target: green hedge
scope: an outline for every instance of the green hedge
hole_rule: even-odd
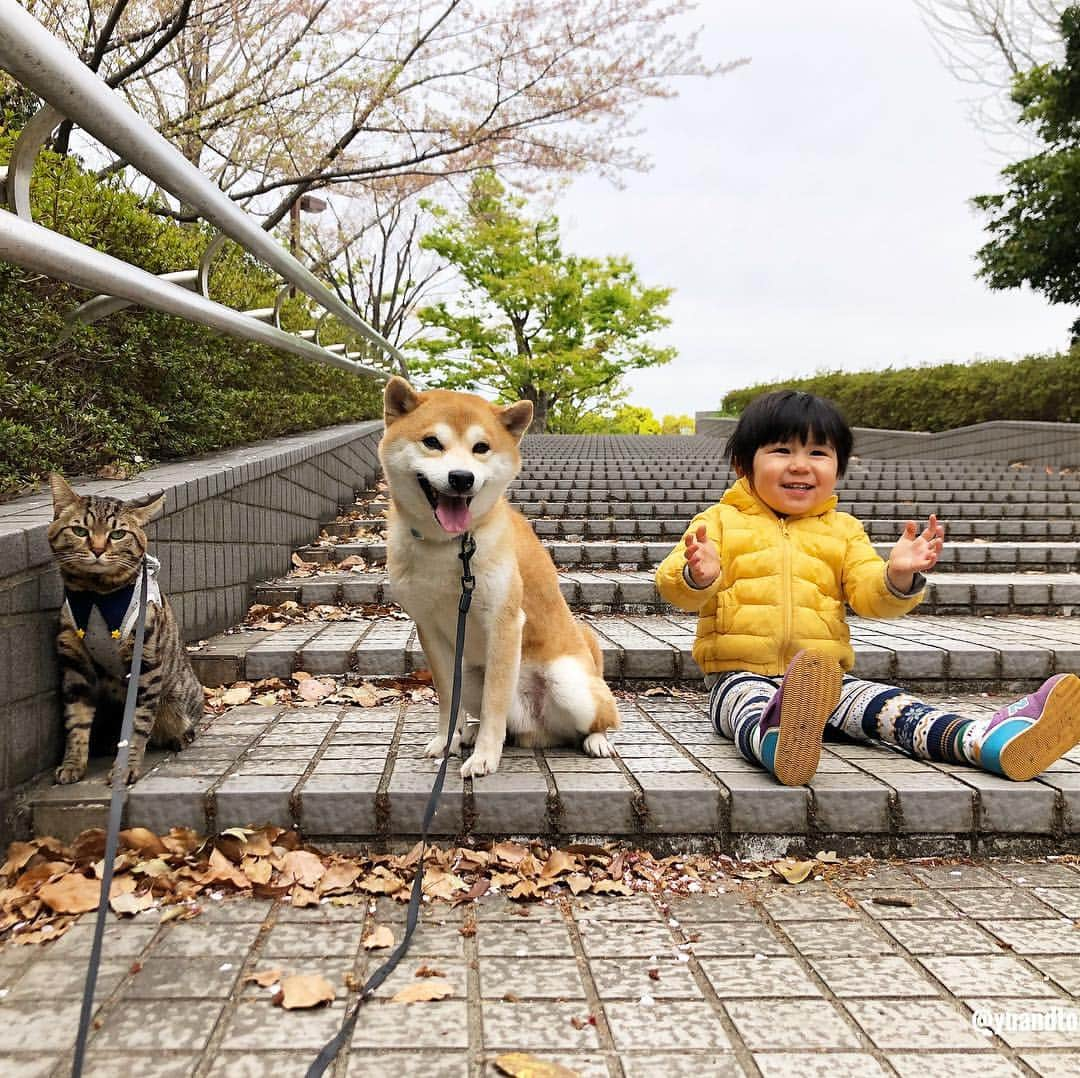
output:
[[[64,317],[89,296],[84,292],[0,262],[0,497],[15,494],[54,469],[72,475],[92,473],[109,464],[122,473],[161,459],[182,457],[284,434],[381,415],[381,387],[375,381],[224,336],[166,315],[131,308],[61,339]],[[155,273],[196,267],[211,234],[204,228],[178,225],[147,210],[134,195],[88,176],[74,160],[43,154],[31,189],[35,221]],[[276,279],[232,244],[214,263],[210,297],[236,309],[273,305]],[[303,301],[287,303],[283,323],[293,330],[312,323]],[[14,137],[0,130],[0,163],[6,162]]]
[[[831,372],[785,382],[757,385],[728,393],[722,401],[721,410],[738,414],[758,394],[779,388],[794,388],[834,400],[853,426],[935,432],[992,420],[1080,421],[1080,346],[1074,346],[1069,352],[1010,361],[998,360],[857,373]]]

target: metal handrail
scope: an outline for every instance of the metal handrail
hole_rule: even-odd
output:
[[[405,366],[404,355],[285,250],[250,215],[234,203],[23,8],[11,0],[0,0],[0,66],[48,103],[23,131],[28,144],[16,147],[5,179],[9,202],[28,229],[16,227],[10,213],[0,211],[0,257],[83,287],[173,313],[184,309],[191,320],[237,335],[247,322],[252,327],[250,337],[268,344],[264,330],[274,330],[274,347],[365,374],[386,378],[386,374],[216,303],[177,284],[159,281],[161,288],[151,288],[146,279],[157,280],[153,275],[112,258],[108,267],[92,249],[31,223],[28,198],[29,174],[40,146],[63,117],[71,120],[180,201],[195,208],[209,222],[360,336]],[[244,321],[237,324],[223,315],[225,311]],[[52,252],[36,250],[41,245],[55,245]],[[102,270],[101,279],[89,271],[92,266]],[[132,272],[126,279],[117,266],[125,267]]]

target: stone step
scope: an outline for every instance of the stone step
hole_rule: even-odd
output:
[[[534,531],[542,538],[601,540],[605,539],[654,541],[668,537],[673,543],[682,537],[693,514],[647,517],[587,517],[581,516],[529,517]],[[959,519],[945,521],[949,543],[969,541],[987,542],[1064,543],[1080,543],[1080,519],[1003,519],[998,517],[975,520]],[[330,536],[345,537],[364,533],[377,536],[385,531],[386,519],[379,516],[362,516],[324,523],[320,529]],[[874,542],[895,543],[909,517],[859,519]]]
[[[1036,614],[1080,616],[1080,574],[1040,572],[983,574],[956,572],[930,577],[925,598],[915,614]],[[560,587],[565,600],[578,609],[594,612],[622,611],[640,613],[675,611],[656,593],[653,570],[565,569],[559,573]],[[391,585],[384,571],[322,573],[315,576],[288,577],[258,585],[254,601],[274,606],[289,600],[304,604],[388,604],[394,602]]]
[[[452,765],[433,827],[437,837],[545,836],[565,842],[619,839],[646,846],[703,838],[725,851],[801,848],[900,856],[1064,852],[1080,849],[1080,754],[1075,749],[1036,780],[1019,784],[967,767],[926,764],[877,746],[828,741],[816,776],[808,787],[785,787],[739,756],[734,746],[711,731],[705,694],[690,691],[677,697],[636,695],[619,701],[623,727],[612,737],[619,756],[592,760],[571,749],[527,750],[508,746],[497,774],[464,782]],[[436,720],[432,705],[407,702],[383,707],[236,707],[205,722],[195,742],[181,753],[151,754],[148,771],[128,790],[124,824],[161,833],[176,825],[211,834],[233,826],[272,824],[298,828],[307,840],[414,841],[438,763],[422,756]],[[34,831],[67,840],[87,827],[104,826],[109,791],[103,782],[107,761],[96,760],[87,779],[70,786],[51,786],[47,779],[28,793]],[[1006,702],[1006,697],[931,698],[963,714],[985,714]]]
[[[1080,527],[1080,497],[1058,502],[1039,501],[1021,502],[997,501],[991,498],[979,502],[946,504],[930,501],[910,503],[884,502],[872,503],[840,502],[837,509],[854,515],[864,522],[874,518],[890,518],[926,520],[930,514],[936,514],[950,527],[957,521],[976,520],[991,517],[1022,521],[1065,521]],[[652,518],[677,517],[688,520],[716,503],[716,498],[697,499],[689,496],[692,492],[667,491],[664,498],[584,500],[579,492],[553,492],[570,494],[569,498],[547,498],[535,500],[510,499],[513,505],[527,517],[637,517]]]
[[[990,500],[1000,496],[1007,501],[1031,500],[1064,501],[1074,498],[1080,487],[1080,481],[1066,485],[1061,482],[1034,483],[1014,482],[1005,478],[963,482],[939,481],[908,487],[901,485],[885,485],[876,480],[852,481],[846,478],[837,485],[836,493],[839,499],[846,502],[905,501],[934,501],[944,503]],[[734,477],[661,475],[642,477],[614,476],[607,477],[571,476],[561,469],[551,478],[521,476],[510,483],[508,489],[512,496],[520,498],[565,495],[576,491],[595,499],[620,496],[657,498],[666,490],[672,497],[678,492],[719,500],[730,486]]]
[[[850,618],[851,639],[856,656],[855,674],[870,680],[899,682],[928,691],[984,691],[1035,687],[1051,673],[1080,670],[1080,619],[1059,617],[977,616],[928,614],[891,621]],[[299,669],[314,674],[360,673],[365,676],[397,676],[428,668],[412,622],[402,614],[373,616],[354,611],[346,621],[304,622],[276,632],[246,628],[216,636],[190,650],[192,663],[202,683],[209,686],[276,676],[287,677]],[[681,613],[641,615],[590,615],[585,619],[596,630],[604,657],[605,675],[613,684],[659,681],[699,686],[701,674],[691,656],[697,618]]]
[[[943,549],[936,572],[975,571],[994,574],[1016,572],[1080,572],[1080,543],[998,543],[948,542]],[[673,542],[562,541],[544,538],[543,544],[557,566],[631,566],[644,570],[657,567],[672,549]],[[306,562],[332,565],[353,557],[362,558],[367,564],[380,565],[385,564],[386,544],[379,539],[357,541],[342,536],[336,543],[320,543],[297,549],[296,554]],[[894,544],[886,542],[874,543],[876,552],[885,559]]]

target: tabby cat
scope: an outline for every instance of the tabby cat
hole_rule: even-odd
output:
[[[155,578],[160,563],[146,553],[145,525],[162,509],[164,495],[149,501],[124,502],[113,498],[78,495],[59,474],[50,475],[55,517],[47,533],[63,579],[65,594],[57,640],[65,718],[66,744],[63,760],[55,773],[58,784],[76,783],[86,772],[94,717],[122,711],[133,650],[143,563],[149,568],[144,648],[127,772],[120,780],[132,783],[139,775],[148,738],[156,744],[179,748],[192,739],[203,708],[203,693],[183,646],[177,621]],[[118,779],[114,765],[110,783]]]

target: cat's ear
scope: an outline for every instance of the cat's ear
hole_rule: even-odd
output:
[[[128,516],[134,519],[140,527],[144,527],[160,513],[164,505],[166,495],[162,493],[156,496],[152,495],[145,499],[125,503],[125,510]]]
[[[72,504],[79,501],[80,497],[77,493],[60,474],[55,472],[49,474],[49,482],[52,494],[54,507],[54,520],[58,518],[61,512]]]

